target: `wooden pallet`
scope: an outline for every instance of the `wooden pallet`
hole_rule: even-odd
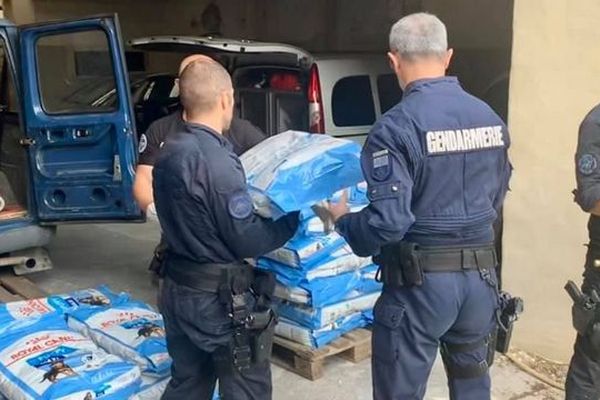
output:
[[[47,293],[42,290],[29,280],[21,276],[15,276],[11,269],[11,271],[4,271],[0,272],[0,303],[4,303],[21,300],[38,298],[47,296]]]
[[[324,375],[324,365],[327,360],[334,356],[339,356],[352,362],[356,363],[371,357],[371,332],[366,329],[356,329],[335,340],[331,343],[319,349],[314,349],[275,335],[272,362],[279,366],[296,373],[301,376],[310,380],[316,380],[320,378]]]

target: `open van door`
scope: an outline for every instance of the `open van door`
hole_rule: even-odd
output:
[[[27,25],[19,28],[19,52],[23,110],[26,138],[22,143],[29,151],[31,181],[39,220],[43,223],[54,223],[64,221],[108,221],[141,219],[141,213],[133,200],[132,189],[137,152],[136,138],[126,66],[117,16],[100,16],[80,20]],[[96,81],[101,83],[102,90],[111,87],[116,89],[115,101],[99,105],[87,99],[86,94],[93,100]]]
[[[127,44],[134,49],[143,51],[174,52],[185,54],[191,54],[198,53],[220,58],[222,62],[227,68],[231,68],[259,63],[263,65],[278,65],[297,66],[302,65],[309,66],[312,61],[312,56],[302,49],[288,44],[262,42],[224,38],[184,36],[152,36],[150,37],[142,37],[130,40]]]

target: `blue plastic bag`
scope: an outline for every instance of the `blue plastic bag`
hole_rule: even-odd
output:
[[[81,308],[67,313],[67,319],[69,327],[91,338],[100,347],[111,353],[138,364],[144,373],[165,376],[170,373],[171,359],[167,350],[164,323],[161,315],[143,302],[131,301],[107,309],[89,308]]]
[[[10,400],[33,400],[88,399],[119,400],[127,399],[138,390],[141,382],[139,369],[135,364],[127,362],[98,348],[91,340],[68,328],[63,317],[55,313],[18,321],[2,328],[0,336],[0,391]]]
[[[340,235],[334,232],[328,235],[306,237],[301,235],[297,235],[280,248],[266,254],[258,260],[258,264],[266,269],[272,269],[276,272],[280,267],[284,266],[293,271],[299,276],[307,275],[307,279],[330,276],[366,266],[372,262],[371,257],[360,257],[355,255],[350,247]]]
[[[354,142],[325,135],[317,135],[304,132],[288,131],[267,139],[245,153],[240,158],[243,165],[254,204],[259,214],[276,219],[289,212],[302,210],[340,190],[357,184],[363,180],[360,162],[361,147]]]
[[[356,285],[356,290],[361,293],[367,293],[380,292],[383,288],[383,284],[377,281],[376,277],[379,266],[373,264],[360,270],[361,275],[360,280],[357,286]]]
[[[166,389],[170,379],[170,376],[158,377],[150,375],[142,374],[142,379],[141,384],[139,390],[136,394],[131,400],[156,400],[160,399]]]
[[[339,302],[345,299],[353,298],[365,294],[381,291],[383,285],[375,280],[377,266],[371,265],[341,273],[334,273],[329,276],[310,279],[297,270],[280,265],[276,268],[270,268],[275,274],[278,283],[275,293],[276,297],[288,301],[317,308]],[[271,262],[271,267],[275,266]],[[265,264],[264,260],[261,265]]]
[[[287,339],[313,348],[317,348],[325,346],[346,333],[358,328],[367,326],[369,323],[363,314],[359,312],[339,319],[333,323],[320,329],[310,329],[302,326],[290,320],[282,318],[276,326],[275,331],[276,335]]]
[[[277,311],[280,316],[293,322],[299,325],[313,330],[323,328],[334,323],[339,319],[356,313],[365,311],[373,308],[376,301],[380,295],[379,291],[374,293],[364,295],[358,294],[358,296],[350,299],[345,299],[337,303],[322,307],[314,308],[286,302],[277,303]]]
[[[88,308],[107,307],[127,301],[130,297],[124,293],[116,293],[112,291],[104,285],[93,288],[80,290],[67,294],[53,295],[43,298],[33,299],[0,304],[0,326],[19,320],[38,317],[42,315],[54,313],[63,314],[67,311],[76,309],[81,307]]]

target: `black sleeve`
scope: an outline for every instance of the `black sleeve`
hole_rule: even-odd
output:
[[[139,159],[138,164],[154,166],[159,154],[160,149],[165,139],[167,133],[165,130],[165,119],[170,117],[165,117],[153,122],[148,128],[145,134],[141,134],[139,141]]]
[[[600,199],[600,106],[596,106],[586,117],[580,126],[576,156],[576,173],[577,187],[575,199],[584,211],[590,211]]]
[[[233,118],[230,128],[225,135],[232,144],[234,148],[234,152],[238,155],[242,154],[267,138],[267,135],[262,130],[255,126],[250,122],[246,120],[235,117]]]
[[[294,235],[299,223],[299,213],[292,213],[276,221],[261,217],[254,213],[252,200],[248,191],[245,176],[241,164],[237,158],[224,157],[218,165],[214,165],[212,169],[210,201],[218,232],[231,251],[239,258],[258,257],[282,246]]]

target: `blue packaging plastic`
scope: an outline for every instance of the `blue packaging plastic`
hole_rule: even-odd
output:
[[[364,268],[360,270],[361,277],[359,282],[355,289],[362,293],[367,293],[380,292],[383,288],[383,284],[377,281],[376,277],[379,266],[373,264]]]
[[[141,382],[139,369],[135,364],[127,362],[98,348],[91,340],[68,328],[62,316],[54,313],[15,322],[9,326],[3,327],[0,336],[0,391],[10,400],[34,400],[89,399],[118,400],[127,399],[138,390]]]
[[[278,281],[275,296],[281,299],[313,307],[321,307],[339,302],[345,299],[357,297],[361,295],[381,291],[382,287],[381,283],[375,280],[377,266],[373,265],[369,265],[359,269],[354,269],[348,272],[333,275],[328,277],[316,278],[311,280],[303,279],[288,279],[284,272],[289,271],[296,275],[297,271],[280,265],[276,271],[276,277]]]
[[[67,319],[69,327],[91,338],[100,347],[111,353],[138,364],[144,373],[165,376],[170,373],[171,359],[168,354],[165,335],[164,323],[161,315],[144,303],[135,301],[129,301],[107,309],[91,308],[81,308],[67,313]]]
[[[259,259],[257,263],[258,267],[274,273],[279,281],[285,285],[290,286],[297,286],[304,282],[310,282],[319,278],[325,278],[335,276],[349,272],[356,271],[371,264],[371,257],[359,257],[353,253],[349,246],[346,245],[329,254],[319,262],[309,266],[304,269],[295,268],[285,264],[265,258]]]
[[[275,329],[275,333],[279,336],[298,343],[314,348],[320,348],[330,343],[345,334],[355,329],[367,326],[369,322],[362,313],[356,313],[341,318],[329,325],[322,328],[313,330],[302,326],[293,321],[282,318],[279,322]]]
[[[349,298],[328,306],[314,308],[283,301],[277,305],[277,310],[280,316],[294,322],[299,325],[311,329],[320,329],[336,322],[338,319],[373,308],[376,301],[380,294],[379,292],[364,295],[356,292],[357,297]]]
[[[331,234],[311,237],[308,237],[298,234],[288,241],[284,246],[269,253],[263,257],[295,268],[307,270],[321,264],[325,258],[331,258],[332,253],[341,248],[346,244],[345,240],[336,232],[332,232]]]
[[[169,382],[170,378],[169,376],[163,377],[158,377],[142,374],[142,382],[138,392],[136,394],[131,400],[156,400],[160,399],[166,388]]]
[[[357,184],[363,180],[360,162],[361,147],[354,142],[325,135],[317,135],[304,132],[288,131],[265,140],[245,153],[241,157],[255,207],[261,215],[276,219],[289,212],[302,210],[340,190]]]
[[[107,307],[127,301],[130,297],[124,293],[116,293],[112,291],[104,284],[95,288],[79,290],[68,294],[57,295],[53,295],[43,298],[33,299],[0,304],[0,326],[16,321],[24,319],[38,317],[45,314],[55,313],[62,314],[67,311],[76,309],[82,307],[92,308],[103,307]]]

